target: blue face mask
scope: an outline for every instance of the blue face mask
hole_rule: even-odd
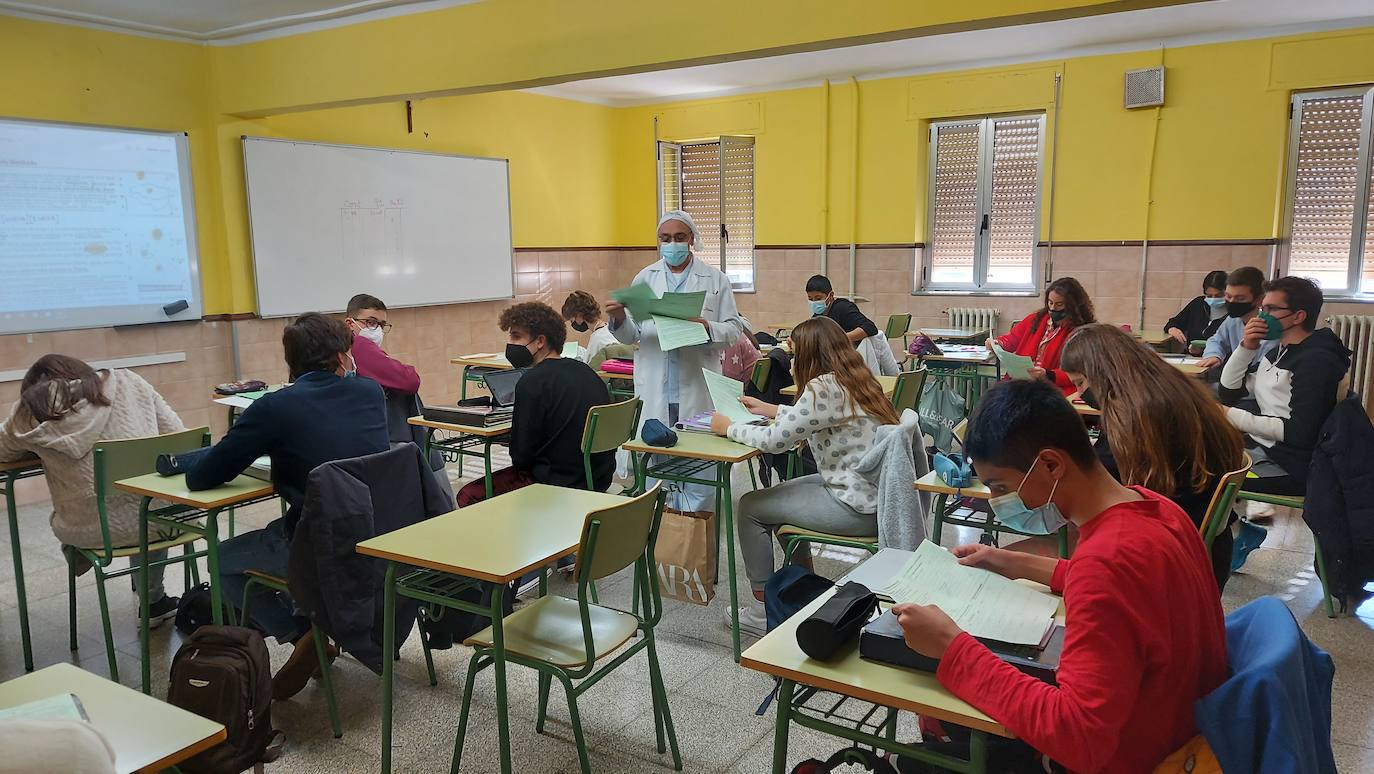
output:
[[[1033,509],[1026,506],[1019,495],[1020,491],[1039,460],[1038,456],[1016,491],[990,499],[989,504],[998,520],[1003,526],[1021,533],[1040,535],[1053,534],[1063,527],[1067,522],[1053,502],[1053,497],[1058,483],[1056,479],[1046,504]]]
[[[675,268],[680,266],[687,261],[690,253],[690,248],[687,243],[677,242],[664,242],[660,244],[660,253],[663,260],[670,266]]]
[[[827,310],[828,305],[826,301],[822,300],[816,301],[809,301],[809,306],[813,316],[823,315]]]
[[[350,360],[352,367],[344,370],[343,377],[346,378],[357,377],[357,369],[356,362],[350,354]]]
[[[1225,297],[1204,297],[1204,301],[1212,310],[1225,309],[1227,304]]]

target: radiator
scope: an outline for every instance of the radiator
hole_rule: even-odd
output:
[[[995,335],[998,315],[998,310],[993,308],[948,308],[947,313],[949,325],[955,328],[963,328],[988,331],[990,336]]]
[[[1327,324],[1352,352],[1352,360],[1348,378],[1349,388],[1359,393],[1368,412],[1374,404],[1374,316],[1358,315],[1333,315],[1327,318]]]

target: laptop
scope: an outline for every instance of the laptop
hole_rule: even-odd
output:
[[[513,408],[515,401],[515,392],[517,384],[527,369],[509,369],[489,373],[484,376],[486,386],[491,394],[492,406],[496,408]]]
[[[516,386],[527,369],[506,369],[485,374],[484,379],[491,398],[470,399],[455,406],[423,406],[423,415],[427,420],[454,424],[487,427],[511,421],[515,399]]]

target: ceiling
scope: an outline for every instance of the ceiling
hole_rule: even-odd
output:
[[[1068,57],[1269,36],[1335,28],[1374,25],[1374,3],[1370,0],[1215,0],[1205,2],[1005,28],[990,29],[726,63],[580,81],[531,89],[535,93],[614,106],[622,106],[815,85],[826,79],[885,77]]]
[[[252,39],[304,32],[325,27],[472,3],[478,0],[354,0],[347,2],[332,0],[27,0],[0,0],[0,12],[45,20],[68,22],[196,41],[245,42]]]

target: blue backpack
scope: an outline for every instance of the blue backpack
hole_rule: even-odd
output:
[[[765,609],[768,632],[772,630],[820,596],[834,585],[832,581],[815,574],[800,565],[790,564],[771,575],[765,586]]]

